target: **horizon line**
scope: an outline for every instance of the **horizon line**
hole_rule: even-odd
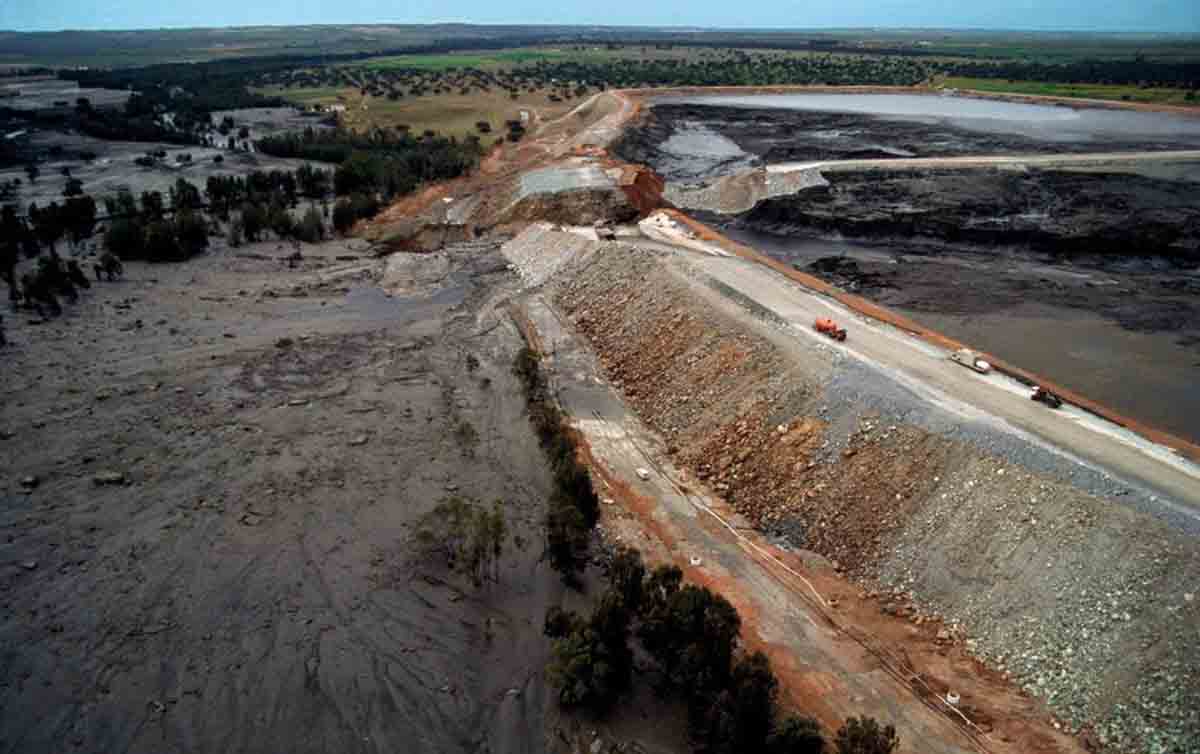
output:
[[[272,23],[204,26],[200,25],[169,25],[132,28],[110,27],[18,28],[0,29],[0,34],[124,33],[198,31],[231,31],[263,29],[366,27],[421,27],[454,26],[484,28],[611,29],[616,30],[631,29],[684,33],[754,32],[917,32],[1065,34],[1125,35],[1157,35],[1183,37],[1192,36],[1200,38],[1200,29],[1187,31],[1148,28],[1119,30],[1099,28],[1065,27],[897,26],[872,25],[868,26],[715,26],[636,24],[605,24],[585,23],[567,24],[508,22],[501,23],[445,20],[422,22],[388,22],[384,21],[292,24]]]

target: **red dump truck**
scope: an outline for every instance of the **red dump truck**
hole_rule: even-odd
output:
[[[821,318],[815,319],[814,326],[814,330],[838,341],[845,341],[847,334],[845,329],[839,327],[831,318]]]

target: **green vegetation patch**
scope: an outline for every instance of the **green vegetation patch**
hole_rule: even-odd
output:
[[[600,57],[600,52],[535,48],[472,53],[428,54],[401,55],[381,57],[354,63],[354,65],[379,70],[406,68],[439,71],[455,68],[466,68],[489,69],[508,67],[533,62]]]
[[[1064,83],[965,77],[946,77],[943,82],[944,87],[989,92],[1103,100],[1140,102],[1177,105],[1200,105],[1200,95],[1187,89],[1166,87],[1143,87],[1119,84]]]

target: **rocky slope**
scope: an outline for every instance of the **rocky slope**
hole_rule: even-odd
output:
[[[971,424],[902,388],[888,374],[779,328],[770,311],[707,278],[683,258],[608,244],[603,252],[582,257],[557,275],[557,302],[597,351],[606,373],[643,420],[661,434],[674,460],[756,524],[790,546],[818,552],[861,581],[865,590],[915,595],[914,607],[899,606],[914,618],[934,612],[948,620],[947,636],[968,635],[972,649],[1049,703],[1069,729],[1078,729],[1096,743],[1128,750],[1191,751],[1200,737],[1200,660],[1192,650],[1200,609],[1193,585],[1200,572],[1195,544],[1156,521],[1079,482],[1080,470],[1050,457],[1047,451],[995,427]]]

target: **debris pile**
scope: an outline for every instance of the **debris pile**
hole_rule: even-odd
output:
[[[502,253],[526,285],[533,287],[541,285],[569,262],[595,250],[599,243],[582,235],[562,230],[549,223],[534,223],[501,247]]]

